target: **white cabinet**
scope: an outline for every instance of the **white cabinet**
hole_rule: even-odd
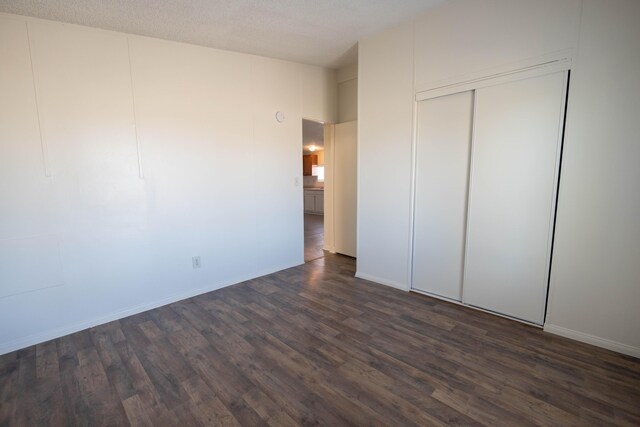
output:
[[[314,192],[309,191],[309,192],[305,191],[304,194],[304,210],[306,213],[315,211],[315,196]]]
[[[324,190],[317,190],[304,190],[304,209],[305,213],[315,214],[322,215],[324,212]]]
[[[315,211],[319,213],[324,213],[324,191],[316,191],[316,195],[314,199],[315,201]]]

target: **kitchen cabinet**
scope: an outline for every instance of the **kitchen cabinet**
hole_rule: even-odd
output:
[[[305,191],[304,196],[304,209],[305,213],[314,212],[315,210],[315,195],[313,192],[309,192]]]
[[[304,191],[304,209],[305,213],[315,214],[322,215],[324,212],[324,190],[320,189],[310,189]]]
[[[315,154],[310,154],[306,155],[303,155],[303,176],[311,176],[312,174],[312,166],[314,165],[318,165],[318,156]]]

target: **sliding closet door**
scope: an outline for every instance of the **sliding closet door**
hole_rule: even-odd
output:
[[[473,101],[473,92],[465,92],[447,96],[425,100],[418,103],[418,127],[414,232],[413,273],[412,288],[456,300],[461,300],[467,204],[468,174],[472,123]]]
[[[545,307],[556,188],[566,73],[562,72],[479,89],[475,93],[475,122],[472,155],[467,243],[463,299],[465,303],[542,325]]]

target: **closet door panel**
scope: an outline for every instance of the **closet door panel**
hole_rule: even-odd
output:
[[[556,73],[476,90],[475,123],[472,155],[467,243],[463,299],[465,303],[542,325],[546,300],[549,259],[555,203],[560,133],[563,117],[565,73]]]
[[[418,126],[414,236],[414,247],[412,288],[459,301],[461,299],[465,238],[469,163],[473,105],[473,93],[469,91],[423,101],[418,104]]]

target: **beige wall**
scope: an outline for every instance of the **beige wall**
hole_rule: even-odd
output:
[[[640,182],[638,100],[640,96],[640,50],[636,47],[639,39],[640,3],[628,0],[540,0],[454,0],[445,3],[411,22],[359,42],[359,151],[358,276],[408,290],[411,243],[412,131],[415,92],[521,67],[562,51],[574,58],[568,110],[547,323],[547,330],[640,357],[640,281],[640,194],[636,184]]]
[[[243,54],[10,15],[0,14],[0,183],[0,325],[0,354],[98,324],[303,262],[302,169],[300,158],[303,116],[330,122],[335,120],[336,84],[333,70]],[[200,256],[202,268],[192,269],[193,256]],[[286,113],[283,124],[275,120],[277,110]]]
[[[357,120],[357,96],[358,80],[355,78],[338,84],[338,122],[341,123]]]
[[[560,190],[548,313],[545,329],[640,357],[640,119],[640,47],[640,2],[632,0],[584,0],[577,60],[572,72]]]
[[[359,42],[359,83],[358,172],[357,242],[358,254],[357,265],[358,275],[367,279],[401,288],[408,289],[409,231],[411,216],[411,149],[413,106],[413,28],[411,24],[406,24]]]
[[[357,112],[358,102],[358,81],[357,77],[358,69],[357,63],[355,63],[337,70],[337,86],[338,90],[337,103],[338,123],[342,123],[357,120],[358,110]]]
[[[302,114],[303,118],[324,122],[326,121],[333,123],[337,118],[337,110],[336,106],[338,93],[337,90],[336,71],[325,68],[307,65],[296,64],[300,68],[301,76],[302,98],[303,110]]]

